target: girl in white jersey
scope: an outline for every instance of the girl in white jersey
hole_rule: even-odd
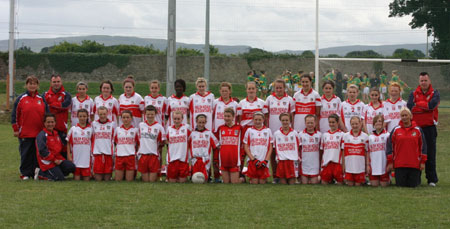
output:
[[[322,151],[321,160],[321,164],[322,170],[320,174],[322,184],[328,184],[334,181],[339,185],[343,184],[342,154],[341,144],[344,133],[338,128],[340,117],[336,114],[331,114],[328,118],[329,122],[330,130],[323,134],[322,136],[320,148]]]
[[[384,106],[380,98],[380,92],[378,88],[374,87],[370,89],[370,91],[369,95],[371,100],[369,104],[366,105],[364,113],[364,123],[366,127],[367,133],[368,134],[372,134],[374,128],[373,124],[373,120],[376,115],[380,115],[386,116],[387,114]]]
[[[127,110],[131,111],[133,116],[132,123],[133,127],[137,127],[142,120],[144,108],[144,102],[143,98],[139,94],[135,92],[135,81],[133,80],[133,76],[129,75],[123,82],[123,85],[124,93],[120,95],[119,100],[119,108],[120,108],[119,112],[122,113],[122,111]],[[121,119],[119,119],[119,125],[123,124],[122,123]]]
[[[90,166],[91,162],[91,143],[92,129],[88,122],[88,118],[89,114],[88,110],[82,108],[77,111],[77,115],[79,122],[77,125],[70,128],[67,139],[68,143],[67,153],[69,160],[73,161],[76,167],[74,174],[74,180],[80,180],[81,178],[85,181],[89,181],[91,177],[91,170]]]
[[[294,94],[293,98],[295,102],[295,112],[294,123],[293,125],[295,130],[299,132],[303,131],[305,128],[305,122],[304,118],[309,114],[315,115],[319,118],[320,110],[322,105],[320,95],[316,91],[311,88],[312,80],[311,76],[308,74],[306,74],[301,76],[302,89]],[[319,120],[317,120],[316,129],[319,129]]]
[[[92,99],[87,95],[88,87],[88,85],[84,82],[78,82],[76,87],[77,91],[77,95],[76,96],[72,98],[72,104],[70,108],[71,118],[71,126],[76,126],[78,122],[78,119],[77,114],[79,109],[85,109],[89,112],[88,116],[89,120],[93,121],[94,119],[94,112],[93,114],[94,107],[94,103]]]
[[[106,80],[101,83],[100,86],[101,95],[97,96],[94,100],[94,106],[95,120],[98,120],[99,118],[98,112],[98,108],[102,106],[106,107],[108,110],[107,116],[110,121],[118,123],[117,122],[117,117],[119,113],[119,103],[117,99],[112,96],[113,91],[114,93],[114,88],[112,83],[110,80]]]
[[[347,93],[348,99],[345,101],[341,103],[340,113],[341,121],[340,125],[342,130],[346,132],[350,131],[351,129],[350,121],[351,117],[355,116],[363,118],[364,113],[365,105],[363,102],[358,99],[357,99],[359,92],[358,86],[354,84],[350,84],[347,89]],[[361,124],[363,131],[367,133],[366,128],[363,124],[363,122],[361,122]]]
[[[157,80],[152,80],[149,85],[150,92],[151,93],[144,97],[144,101],[145,107],[149,106],[150,105],[154,106],[157,110],[157,115],[156,113],[155,119],[158,123],[164,127],[165,127],[165,115],[167,107],[167,98],[161,95],[160,92],[160,82]]]
[[[191,120],[190,122],[193,130],[196,128],[196,124],[195,117],[200,114],[204,114],[207,118],[207,122],[205,128],[211,131],[213,122],[212,120],[213,104],[215,99],[213,93],[206,91],[207,87],[207,82],[203,77],[199,77],[196,82],[197,92],[189,97],[189,108]]]
[[[93,168],[94,176],[96,181],[107,181],[111,180],[113,168],[113,143],[114,135],[116,127],[116,122],[113,122],[108,119],[108,108],[102,106],[97,109],[99,119],[93,122],[92,126],[94,133],[92,143],[93,141],[93,146],[92,146],[94,162]]]
[[[139,147],[139,143],[138,128],[135,128],[132,124],[132,112],[128,110],[124,110],[121,115],[121,117],[123,124],[119,127],[117,127],[115,133],[114,142],[116,146],[115,169],[115,181],[122,181],[125,176],[126,181],[132,181],[134,178],[136,167],[136,151]]]
[[[321,133],[315,129],[316,119],[315,115],[307,115],[305,118],[306,129],[299,134],[300,144],[300,151],[301,167],[300,171],[302,184],[318,184],[319,182],[318,176],[320,171],[320,145]]]
[[[328,117],[332,114],[339,114],[340,110],[341,103],[341,99],[334,94],[334,91],[335,85],[333,81],[325,81],[322,86],[322,90],[324,94],[321,98],[322,106],[320,110],[320,119],[319,123],[320,129],[320,133],[324,133],[331,129],[330,128],[328,122]]]
[[[394,82],[389,84],[389,96],[390,98],[386,100],[383,104],[385,107],[387,113],[385,122],[387,122],[387,131],[390,132],[397,126],[398,126],[401,119],[400,114],[400,110],[404,107],[406,107],[406,103],[401,97],[401,90],[402,92],[401,85],[398,83]]]
[[[390,135],[384,128],[384,119],[383,115],[376,115],[373,120],[375,130],[373,132],[369,137],[369,149],[368,153],[369,159],[368,170],[370,182],[372,186],[376,187],[380,185],[384,187],[388,186],[390,180],[389,173],[385,171],[387,166],[386,149],[386,142]]]
[[[243,142],[245,151],[249,158],[248,165],[248,170],[246,174],[249,178],[251,184],[265,184],[267,179],[270,175],[268,167],[269,167],[269,160],[271,156],[272,150],[273,137],[271,132],[268,128],[263,125],[264,121],[264,114],[261,112],[255,112],[253,115],[253,120],[254,124],[252,128],[249,128],[245,134]]]
[[[178,79],[174,82],[175,94],[168,98],[167,102],[166,119],[168,119],[167,123],[167,127],[174,125],[173,119],[173,115],[175,111],[179,111],[183,114],[182,120],[183,124],[187,124],[187,123],[189,119],[189,97],[187,97],[184,93],[186,89],[186,84],[184,80],[182,79]]]
[[[188,141],[191,131],[188,125],[182,124],[183,118],[183,113],[180,111],[176,111],[172,113],[174,125],[168,126],[166,134],[166,138],[168,142],[167,153],[167,160],[168,164],[167,169],[167,178],[170,183],[185,183],[189,174],[189,166],[188,161],[189,157],[188,148]]]

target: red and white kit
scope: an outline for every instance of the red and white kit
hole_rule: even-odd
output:
[[[268,111],[269,116],[268,125],[272,132],[273,133],[280,129],[282,125],[281,126],[281,122],[279,119],[279,115],[283,113],[289,113],[295,112],[295,104],[293,98],[289,96],[288,96],[286,92],[283,97],[277,97],[275,93],[271,94],[266,100],[266,104]]]
[[[167,123],[168,128],[169,127],[173,125],[173,121],[172,118],[173,112],[177,111],[181,111],[183,115],[183,119],[182,124],[188,124],[187,115],[189,111],[189,97],[188,97],[184,95],[183,96],[179,98],[174,95],[170,96],[167,101],[167,106],[166,115],[169,116]]]
[[[314,133],[309,133],[305,130],[299,134],[301,150],[300,156],[301,160],[301,175],[306,176],[318,176],[320,172],[320,142],[322,134],[316,130]]]
[[[219,127],[225,124],[224,117],[224,110],[229,107],[233,108],[234,112],[235,112],[235,116],[237,116],[237,111],[238,103],[231,98],[230,99],[226,104],[223,100],[222,97],[220,97],[214,101],[213,108],[213,132],[216,133]]]
[[[242,129],[240,125],[234,125],[231,127],[225,126],[227,125],[223,125],[218,128],[218,135],[220,147],[219,156],[220,166],[220,170],[225,170],[227,171],[231,170],[235,170],[229,172],[239,172],[241,148],[241,134]]]
[[[348,100],[345,101],[341,103],[340,116],[343,121],[344,124],[348,131],[352,130],[351,129],[350,121],[351,117],[356,116],[361,118],[364,119],[364,115],[365,105],[363,102],[358,99],[353,103],[352,103]]]
[[[387,138],[388,140],[390,134],[384,130],[379,134],[374,133],[369,136],[369,141],[368,145],[369,149],[370,164],[371,168],[371,174],[369,175],[376,176],[382,175],[386,174],[387,156],[386,158],[386,146]]]
[[[99,121],[94,121],[92,124],[93,133],[92,146],[92,150],[94,158],[94,173],[99,174],[105,174],[112,173],[113,167],[113,161],[112,157],[113,151],[113,142],[116,126],[116,122],[109,121],[102,123]]]
[[[157,122],[163,126],[164,128],[165,124],[165,121],[164,123],[167,106],[167,98],[161,95],[154,97],[150,94],[144,97],[144,103],[145,107],[146,107],[150,105],[154,106],[157,110],[157,113],[155,118]],[[144,114],[144,120],[145,118],[145,112]]]
[[[273,136],[274,140],[274,149],[276,154],[276,158],[278,162],[277,170],[276,175],[281,178],[293,178],[297,176],[295,168],[296,168],[295,164],[299,161],[299,147],[300,143],[299,136],[297,132],[291,128],[287,134],[286,134],[280,129],[276,131]]]
[[[260,129],[256,129],[255,127],[249,128],[245,134],[243,142],[244,143],[248,145],[251,153],[257,160],[262,161],[266,160],[266,156],[268,152],[269,147],[273,142],[273,137],[272,133],[270,129],[264,126]]]
[[[364,113],[364,118],[366,122],[367,130],[367,131],[370,135],[372,133],[374,129],[373,124],[373,118],[377,115],[383,115],[385,121],[387,118],[387,112],[383,104],[379,104],[381,105],[377,108],[374,108],[372,102],[371,102],[367,105],[366,105]]]
[[[391,101],[390,98],[383,102],[387,115],[386,116],[385,122],[388,122],[387,127],[387,131],[390,132],[397,126],[398,126],[401,119],[400,116],[400,110],[404,107],[406,107],[407,103],[403,100],[400,97],[399,99],[395,101]]]
[[[131,111],[133,116],[132,125],[136,127],[137,127],[142,120],[143,113],[144,109],[144,101],[142,97],[137,93],[133,92],[131,96],[129,97],[128,97],[124,94],[120,95],[118,102],[119,100],[120,115],[122,111],[127,110]],[[119,125],[123,124],[122,123],[120,116],[119,117]]]
[[[162,142],[166,140],[166,136],[165,131],[161,124],[155,121],[154,123],[150,124],[146,121],[145,122],[141,122],[139,125],[139,141],[140,143],[138,153],[140,155],[155,155],[159,157],[158,147]]]
[[[90,168],[91,156],[91,151],[92,147],[91,142],[93,131],[90,124],[83,128],[78,124],[77,126],[71,127],[68,133],[67,139],[71,146],[71,150],[73,157],[73,162],[77,168]]]
[[[168,163],[178,160],[182,162],[187,162],[189,158],[188,149],[188,139],[191,133],[191,131],[188,125],[182,124],[180,127],[176,128],[173,126],[168,127],[166,134],[166,138],[168,142],[167,159]]]
[[[339,129],[331,133],[331,130],[327,131],[327,132],[322,134],[320,148],[323,152],[321,166],[323,167],[327,166],[330,162],[333,163],[341,164],[341,156],[342,158],[341,151],[341,146],[344,134],[345,133],[340,130]]]
[[[90,115],[94,114],[94,103],[92,99],[88,96],[83,100],[80,100],[78,96],[78,94],[76,97],[72,98],[72,103],[70,108],[71,120],[71,125],[72,127],[77,125],[78,123],[78,119],[77,114],[78,110],[82,109],[86,109],[88,112],[88,117],[89,119]],[[89,120],[92,121],[94,120]]]
[[[136,146],[140,144],[139,143],[138,128],[131,126],[129,128],[125,128],[122,124],[122,126],[116,128],[114,139],[114,141],[116,145],[116,156],[119,157],[135,156],[136,154]]]
[[[368,149],[368,142],[369,138],[367,134],[361,131],[358,136],[354,137],[351,129],[349,132],[345,133],[343,138],[342,149],[344,150],[345,164],[345,173],[358,174],[365,173],[365,155]]]
[[[305,116],[309,114],[315,115],[316,113],[316,107],[318,107],[322,106],[320,95],[314,90],[312,88],[308,94],[304,94],[304,92],[302,88],[301,90],[295,93],[293,98],[295,102],[294,129],[299,132],[299,133],[305,129]]]
[[[214,100],[215,100],[214,96],[215,95],[210,92],[206,92],[206,94],[202,96],[198,93],[192,94],[189,98],[189,107],[192,130],[196,128],[196,123],[195,119],[197,115],[202,114],[206,115],[207,119],[207,122],[205,126],[207,130],[212,130],[213,122],[212,117]]]
[[[95,118],[93,119],[98,120],[99,118],[97,109],[102,106],[106,107],[108,110],[108,119],[114,122],[117,122],[117,117],[119,114],[119,104],[118,100],[111,95],[107,98],[103,98],[102,94],[101,96],[97,96],[94,100],[94,108]]]
[[[331,114],[335,114],[340,115],[341,99],[338,97],[334,95],[329,100],[323,95],[321,99],[322,105],[320,113],[320,119],[319,123],[320,127],[320,133],[324,133],[331,129],[329,128],[328,118]]]
[[[265,114],[267,113],[267,107],[264,101],[258,98],[252,101],[249,101],[248,98],[241,100],[237,109],[237,115],[239,115],[241,120],[240,124],[243,128],[249,126],[253,126],[253,114],[258,111],[259,111]]]
[[[217,148],[219,144],[217,138],[213,135],[211,131],[206,129],[202,131],[196,130],[192,132],[189,138],[189,144],[191,156],[191,160],[190,160],[192,168],[192,174],[198,172],[202,172],[207,179],[208,175],[208,171],[210,170],[210,163],[211,155],[210,157],[211,150]]]

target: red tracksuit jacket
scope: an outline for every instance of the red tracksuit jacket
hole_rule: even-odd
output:
[[[51,88],[48,91],[44,92],[43,96],[44,100],[48,106],[51,113],[55,114],[56,118],[56,123],[55,130],[65,132],[67,132],[68,111],[71,105],[72,99],[71,100],[71,95],[65,91],[64,87],[62,86],[60,90],[57,92],[53,92]]]
[[[11,116],[11,121],[12,127],[14,131],[19,131],[19,138],[35,138],[43,128],[43,118],[45,113],[48,109],[43,99],[37,92],[33,94],[29,92],[25,92],[16,99],[13,110]]]
[[[390,136],[387,141],[386,150],[387,159],[388,163],[393,163],[394,168],[413,168],[420,169],[420,164],[426,162],[427,158],[427,150],[425,138],[423,133],[421,129],[420,129],[413,120],[411,127],[404,127],[402,122],[391,132]]]
[[[60,153],[63,149],[63,145],[56,129],[51,132],[44,128],[36,137],[36,143],[37,157],[40,168],[43,172],[56,166],[55,161],[58,160],[66,160]]]
[[[438,91],[433,89],[431,84],[427,92],[428,93],[423,93],[419,85],[415,91],[411,92],[408,101],[407,106],[411,111],[413,115],[413,119],[419,127],[423,127],[437,125],[438,121],[438,106],[440,102],[440,95]]]

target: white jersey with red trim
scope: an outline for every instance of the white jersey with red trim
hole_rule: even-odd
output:
[[[309,93],[305,94],[304,95],[303,87],[301,90],[295,93],[293,98],[295,102],[294,129],[300,133],[300,132],[304,130],[306,126],[305,123],[305,119],[306,115],[310,114],[315,115],[316,113],[316,107],[318,107],[322,106],[320,95],[315,90],[311,89],[310,89]]]
[[[78,123],[78,119],[77,114],[78,110],[82,109],[86,109],[88,112],[88,117],[91,122],[90,117],[90,116],[94,114],[94,103],[92,99],[88,96],[83,100],[80,100],[78,96],[72,98],[72,103],[70,108],[71,120],[71,125],[72,127],[77,125]]]
[[[241,100],[237,109],[237,113],[241,118],[240,124],[242,127],[249,126],[253,126],[253,114],[258,111],[259,111],[265,114],[267,113],[267,107],[264,101],[258,98],[257,98],[251,102],[246,98],[242,100]]]
[[[269,116],[268,125],[272,132],[273,133],[280,129],[282,125],[281,126],[281,122],[279,119],[280,114],[285,113],[289,113],[289,114],[295,111],[295,104],[293,98],[289,96],[285,93],[286,94],[282,97],[277,97],[275,93],[271,94],[273,95],[268,96],[266,100],[266,104],[268,111]]]
[[[172,117],[174,111],[179,111],[184,114],[183,115],[183,119],[182,123],[187,125],[188,121],[187,115],[189,112],[189,97],[188,97],[184,95],[180,98],[179,98],[174,95],[170,96],[167,101],[167,106],[166,115],[169,116],[167,123],[167,127],[173,126],[173,122]]]
[[[368,149],[368,142],[369,138],[367,134],[361,131],[358,136],[354,137],[351,129],[350,131],[344,134],[343,138],[342,149],[344,150],[345,164],[345,172],[350,173],[357,174],[365,172],[365,156]]]
[[[365,104],[361,101],[359,99],[352,103],[348,100],[345,101],[341,103],[340,116],[344,124],[348,131],[351,129],[350,121],[351,117],[356,116],[361,118],[364,119],[364,114]]]
[[[142,97],[142,96],[137,93],[133,92],[133,94],[129,97],[128,97],[124,94],[120,95],[119,100],[119,114],[120,114],[125,110],[129,110],[132,112],[133,116],[132,125],[136,127],[137,127],[142,120],[142,116],[144,109],[144,101]],[[119,125],[122,125],[122,121],[119,115]]]
[[[116,122],[108,121],[104,123],[102,123],[99,121],[94,121],[92,124],[93,133],[93,137],[92,144],[93,142],[92,150],[94,155],[101,155],[99,154],[112,155],[113,153],[113,143],[116,127]]]
[[[167,98],[161,95],[159,95],[156,97],[154,97],[150,94],[144,97],[144,107],[146,107],[150,105],[154,106],[157,110],[157,113],[155,118],[157,122],[163,126],[164,128],[165,124],[165,118],[167,106]],[[144,119],[146,119],[145,116],[145,109],[144,112]]]
[[[175,129],[175,126],[170,126],[167,128],[166,137],[168,143],[167,158],[168,162],[179,160],[183,162],[187,162],[189,158],[188,147],[188,141],[191,131],[188,125],[183,124],[179,127]]]
[[[334,95],[329,99],[327,99],[324,94],[321,99],[322,105],[320,113],[320,118],[319,122],[320,130],[321,133],[324,133],[330,130],[328,119],[328,118],[331,114],[335,114],[340,115],[341,99],[338,97]]]
[[[219,146],[219,142],[212,132],[206,129],[202,131],[200,131],[196,130],[192,132],[190,136],[189,137],[189,143],[191,158],[191,165],[195,164],[197,160],[197,158],[202,158],[203,162],[205,163],[208,170],[209,170],[210,166],[210,161],[211,155],[210,157],[211,150],[216,148]]]
[[[122,126],[116,128],[114,140],[114,142],[116,145],[116,156],[129,156],[136,155],[136,151],[137,147],[139,144],[138,128],[131,126],[129,128],[125,128],[122,124]]]
[[[251,153],[256,159],[262,161],[266,160],[266,158],[269,148],[270,144],[273,144],[273,137],[272,133],[270,129],[263,126],[261,129],[257,129],[254,127],[249,128],[246,132],[244,136],[243,143],[248,145]]]
[[[71,150],[73,157],[73,162],[77,168],[89,168],[90,166],[92,144],[91,146],[92,134],[92,129],[90,125],[83,128],[79,125],[71,127],[68,133],[67,139],[71,146]]]
[[[312,134],[307,132],[306,129],[303,132],[299,133],[300,144],[301,148],[301,154],[300,152],[301,162],[302,174],[309,175],[318,175],[320,171],[320,141],[322,136],[321,132],[316,131]]]
[[[275,132],[273,136],[274,140],[274,147],[277,159],[278,160],[289,160],[298,161],[299,159],[299,148],[300,142],[298,132],[294,130],[291,127],[290,132],[286,134],[280,129],[276,131]]]
[[[386,142],[390,135],[390,133],[384,130],[379,134],[375,133],[375,132],[369,136],[369,141],[368,145],[369,149],[369,153],[371,169],[371,175],[384,175],[386,172],[387,159],[386,158]]]
[[[206,115],[207,119],[207,121],[205,127],[206,129],[211,130],[212,128],[213,122],[212,118],[213,114],[214,95],[210,92],[206,92],[206,94],[202,96],[198,93],[192,94],[189,98],[189,107],[191,123],[192,128],[195,129],[196,127],[196,119],[195,119],[197,115],[202,114]]]
[[[383,103],[387,113],[385,122],[388,122],[387,127],[387,131],[390,132],[397,126],[398,126],[401,119],[400,116],[400,110],[404,107],[406,107],[407,103],[403,100],[400,97],[397,101],[393,102],[392,100],[388,99]]]
[[[97,109],[102,106],[106,107],[108,110],[108,119],[114,122],[117,122],[117,117],[119,114],[119,104],[118,100],[111,95],[111,96],[105,99],[100,95],[101,96],[97,96],[94,100],[94,108],[95,118],[93,119],[98,120],[99,118]]]
[[[213,132],[216,133],[219,127],[225,124],[224,117],[224,110],[227,108],[233,108],[234,112],[235,112],[235,116],[237,116],[237,111],[238,103],[234,100],[231,98],[226,104],[223,100],[222,97],[220,97],[214,101],[213,108]]]
[[[366,122],[367,133],[371,134],[373,132],[374,128],[373,124],[373,120],[376,115],[383,115],[384,120],[388,119],[387,118],[387,112],[382,102],[378,108],[374,108],[374,107],[371,101],[369,104],[365,106],[364,114],[364,118]]]
[[[341,147],[342,141],[344,134],[345,133],[340,130],[339,129],[333,132],[330,130],[322,134],[320,148],[323,152],[321,166],[323,167],[327,166],[330,162],[341,164],[341,159],[342,155],[341,152]]]
[[[166,136],[164,128],[162,125],[155,121],[154,123],[150,124],[146,121],[145,122],[141,122],[139,125],[139,140],[140,144],[139,147],[138,154],[142,155],[143,154],[147,155],[150,154],[159,156],[158,148],[162,143],[162,142],[166,140]]]

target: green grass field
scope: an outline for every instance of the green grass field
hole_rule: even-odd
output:
[[[224,228],[255,228],[262,227],[281,228],[305,227],[346,228],[381,228],[389,226],[397,228],[450,228],[450,153],[448,149],[450,145],[450,109],[441,109],[438,141],[437,166],[440,180],[437,187],[433,188],[423,185],[415,189],[391,187],[387,188],[296,185],[291,186],[268,184],[264,185],[186,184],[169,184],[165,183],[147,184],[139,182],[108,182],[104,183],[67,181],[58,183],[45,181],[19,181],[19,164],[18,141],[13,137],[10,125],[4,121],[0,126],[0,156],[1,160],[0,173],[0,228],[54,228],[58,227],[71,228],[92,228],[97,227],[112,228],[158,227],[209,228],[217,227]],[[450,100],[441,104],[449,107]]]

